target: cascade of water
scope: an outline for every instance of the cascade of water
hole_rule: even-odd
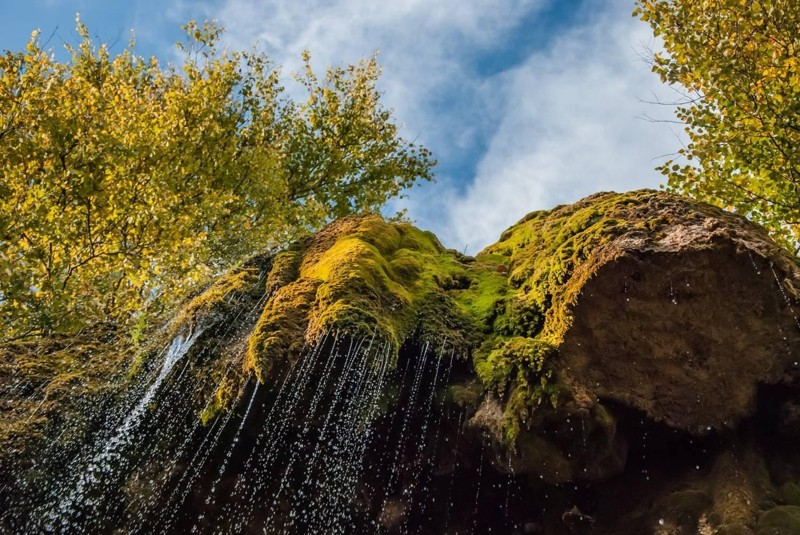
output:
[[[329,355],[320,381],[314,391],[309,407],[304,416],[300,435],[296,440],[299,447],[292,448],[289,460],[281,478],[277,491],[273,496],[267,524],[264,528],[268,531],[275,516],[275,512],[282,494],[286,487],[291,470],[298,459],[310,429],[309,420],[314,417],[318,405],[326,389],[337,355],[335,351],[331,351]],[[330,405],[332,411],[337,405],[348,378],[348,373],[355,363],[358,352],[353,346],[352,340],[345,356],[345,360],[334,395],[333,399]]]
[[[134,438],[134,431],[144,416],[149,405],[177,362],[187,353],[203,330],[199,329],[191,334],[181,334],[175,337],[166,351],[161,367],[144,394],[109,438],[103,441],[98,448],[93,448],[80,463],[84,467],[77,472],[78,478],[66,489],[56,489],[63,493],[56,506],[48,511],[45,516],[45,528],[50,530],[73,517],[78,511],[78,507],[97,506],[97,497],[92,494],[95,490],[102,490],[109,485],[107,480],[112,474],[126,469],[129,461],[124,456],[124,451]],[[90,529],[95,519],[90,517],[85,523],[86,529]]]
[[[204,452],[202,448],[198,451],[194,461],[188,465],[186,474],[188,474],[184,488],[177,501],[174,508],[168,511],[168,515],[164,525],[165,531],[170,531],[176,514],[180,508],[186,501],[193,488],[196,481],[201,474],[205,465],[215,448],[220,438],[227,426],[232,416],[233,411],[228,411],[225,416],[221,425],[208,443],[207,447]]]
[[[165,457],[171,460],[170,464],[174,467],[187,455],[191,444],[201,432],[203,426],[201,421],[195,414],[191,404],[180,404],[178,399],[171,399],[176,396],[167,396],[157,409],[153,419],[159,422],[158,435],[165,443],[159,451],[159,441],[153,440],[147,442],[149,446],[143,450],[141,458]],[[156,518],[165,519],[171,517],[173,502],[178,496],[180,490],[190,477],[194,479],[197,475],[194,470],[198,465],[198,460],[220,420],[220,416],[217,416],[189,461],[181,476],[173,486],[167,499],[163,501],[163,493],[167,492],[167,486],[172,479],[173,474],[171,469],[164,470],[157,483],[153,492],[148,493],[131,518],[134,533],[146,531],[145,526],[147,519]],[[178,396],[192,385],[179,383],[168,394],[178,393]],[[227,366],[214,391],[226,380],[231,370],[231,366]],[[200,412],[201,414],[206,411],[214,400],[213,396],[209,396],[205,406]],[[175,405],[184,407],[178,414],[171,414]],[[174,448],[169,445],[180,442],[180,446]],[[129,509],[135,505],[133,499],[129,504]]]
[[[334,393],[332,401],[327,412],[322,426],[321,427],[317,441],[306,470],[306,477],[303,486],[306,487],[312,484],[312,479],[319,455],[326,443],[332,422],[332,418],[336,412],[338,400],[342,397],[343,391],[348,379],[347,374],[348,369],[352,366],[352,360],[347,359],[345,363],[341,378]],[[371,348],[372,340],[369,344]],[[368,347],[367,352],[370,352]]]
[[[791,301],[779,279],[773,265],[770,262],[770,268],[773,274],[774,279],[785,302],[789,311],[793,318],[796,325],[800,331],[800,321],[794,311]]]
[[[250,490],[243,499],[239,499],[229,514],[233,521],[221,523],[230,526],[230,532],[239,533],[244,529],[244,525],[252,513],[256,503],[255,496],[263,490],[270,480],[271,470],[278,455],[284,451],[286,438],[288,434],[291,420],[295,413],[302,395],[305,391],[312,377],[311,371],[318,360],[327,340],[326,335],[318,344],[309,351],[304,351],[298,358],[297,364],[291,368],[263,424],[263,429],[256,442],[256,446],[247,460],[243,474],[253,473],[253,477],[248,486],[243,484],[238,487],[243,491]],[[333,347],[328,356],[329,360],[335,354],[339,339],[335,337]]]
[[[460,440],[462,436],[464,428],[464,421],[466,416],[466,412],[462,411],[459,418],[456,436],[456,448],[453,454],[454,456],[453,468],[448,486],[448,491],[446,500],[445,523],[445,532],[449,528],[453,503],[453,491],[455,475],[460,463],[459,456],[459,448]]]
[[[506,519],[506,521],[510,523],[511,521],[510,500],[512,483],[514,478],[514,472],[511,461],[511,457],[509,454],[508,459],[508,463],[507,467],[508,471],[508,475],[506,483],[506,488],[505,503],[504,512]]]
[[[206,428],[197,420],[197,407],[184,399],[188,391],[206,392],[211,385],[196,371],[205,369],[203,354],[217,355],[220,342],[230,343],[230,331],[244,332],[247,326],[234,324],[242,314],[253,315],[239,305],[236,319],[215,327],[214,345],[195,350],[193,359],[183,359],[201,332],[176,337],[155,362],[137,395],[129,394],[128,410],[107,420],[116,421],[74,465],[79,477],[42,528],[57,531],[59,521],[71,522],[70,531],[80,533],[104,532],[112,527],[135,533],[178,531],[204,533],[238,533],[257,526],[269,533],[321,532],[346,533],[356,525],[374,525],[390,500],[400,496],[404,503],[399,527],[414,530],[417,521],[427,522],[428,490],[437,461],[446,398],[436,399],[453,372],[454,353],[448,358],[425,344],[414,358],[398,357],[393,347],[375,338],[328,337],[302,351],[279,378],[240,389],[232,408]],[[228,365],[217,378],[219,387],[232,370]],[[396,368],[395,358],[406,358],[402,373]],[[144,433],[152,433],[147,440],[138,440]]]
[[[439,373],[442,357],[440,353],[436,355],[436,364],[435,371],[427,402],[424,407],[424,417],[419,439],[417,452],[414,460],[415,464],[425,462],[425,452],[427,444],[427,431],[436,390],[438,383]],[[404,526],[408,520],[408,516],[413,510],[417,493],[414,492],[419,482],[418,476],[426,477],[428,471],[418,470],[414,470],[414,477],[411,481],[406,491],[410,494],[409,502],[404,520]],[[425,480],[422,479],[423,485]]]
[[[406,411],[404,416],[399,439],[391,466],[390,476],[386,488],[386,493],[381,514],[385,513],[393,484],[398,476],[400,468],[400,459],[404,449],[408,426],[416,404],[417,397],[424,372],[425,365],[427,361],[428,347],[427,342],[422,351],[421,361],[416,370]]]
[[[421,494],[427,497],[430,478],[437,461],[436,455],[438,451],[439,439],[443,421],[445,416],[444,411],[446,396],[443,395],[439,404],[438,417],[435,427],[435,434],[433,442],[433,453],[428,459],[428,466],[423,475],[423,482],[421,488]],[[448,386],[452,370],[454,355],[454,351],[452,349],[443,384]],[[420,514],[424,516],[427,505],[427,500],[420,501]],[[430,496],[430,503],[436,504],[436,496]]]
[[[236,479],[232,495],[239,495],[224,506],[218,520],[206,516],[204,507],[197,519],[217,526],[216,532],[238,532],[252,522],[257,504],[263,519],[265,532],[325,531],[342,534],[351,523],[350,512],[363,465],[364,454],[372,436],[371,423],[375,418],[390,366],[392,353],[387,345],[374,344],[374,340],[351,340],[348,348],[340,350],[338,337],[326,355],[321,344],[300,356],[281,384],[264,420],[262,429],[244,463],[245,468]],[[265,493],[270,488],[268,504],[253,498]],[[314,389],[306,389],[313,377]],[[197,521],[194,530],[203,531]],[[213,505],[213,496],[206,505]],[[277,468],[279,477],[273,480]]]
[[[243,468],[236,477],[230,499],[225,504],[221,513],[221,519],[229,519],[236,516],[235,513],[240,513],[240,507],[238,499],[244,488],[246,477],[250,472],[256,451],[260,451],[260,447],[266,436],[269,429],[267,425],[262,425],[261,430],[254,444],[246,458]],[[299,359],[293,362],[283,381],[271,388],[267,397],[268,400],[274,396],[275,401],[272,404],[270,410],[266,416],[265,420],[270,421],[277,405],[277,400],[282,399],[286,387],[297,363]]]
[[[166,515],[160,517],[157,526],[165,530],[170,526],[174,520],[174,515],[177,510],[180,503],[182,503],[185,497],[180,490],[185,484],[187,489],[190,485],[188,479],[192,477],[193,473],[191,468],[195,466],[199,458],[205,450],[204,448],[214,434],[217,425],[222,419],[219,414],[209,427],[202,441],[192,457],[186,469],[165,502],[167,506],[163,509],[166,511]],[[175,501],[180,495],[180,499],[176,503]]]
[[[212,484],[205,501],[205,506],[210,506],[214,504],[216,496],[216,490],[224,474],[235,448],[239,441],[239,437],[252,407],[254,401],[258,392],[259,383],[256,381],[248,404],[239,426],[235,433],[231,444]]]
[[[389,461],[395,455],[395,449],[390,446],[393,446],[390,435],[393,430],[397,429],[397,422],[401,414],[401,410],[393,410],[391,420],[387,428],[387,436],[383,437],[381,452],[378,463],[375,469],[380,470],[388,468],[390,473],[393,468]],[[399,380],[397,396],[398,401],[406,387],[412,360],[408,359]]]
[[[317,482],[318,495],[327,496],[325,507],[320,508],[321,515],[312,516],[311,528],[323,529],[328,525],[338,532],[345,531],[349,521],[348,508],[354,496],[354,491],[363,463],[364,452],[371,435],[370,424],[374,418],[379,397],[382,390],[389,354],[387,350],[369,351],[363,360],[364,364],[357,372],[355,387],[345,399],[339,425],[333,428],[337,431],[330,439],[332,456],[326,458],[326,468]]]

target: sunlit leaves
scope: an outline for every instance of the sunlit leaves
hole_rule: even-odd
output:
[[[35,34],[25,51],[0,56],[0,318],[0,338],[38,330],[69,330],[99,319],[120,322],[145,307],[157,312],[213,273],[246,255],[280,243],[289,236],[315,228],[332,218],[359,211],[375,210],[419,179],[430,179],[433,162],[428,151],[400,139],[390,112],[382,107],[374,84],[380,72],[374,58],[349,67],[332,68],[319,80],[305,55],[305,70],[296,77],[307,89],[308,99],[297,103],[286,97],[278,69],[261,53],[226,52],[217,47],[221,29],[212,24],[188,24],[181,67],[161,66],[156,59],[138,57],[130,48],[113,57],[104,45],[96,45],[79,21],[80,44],[71,48],[72,60],[61,64],[40,48]]]
[[[800,66],[800,2],[793,0],[638,0],[635,14],[650,24],[664,43],[666,53],[655,55],[654,69],[664,82],[685,88],[688,100],[676,110],[678,118],[686,124],[690,142],[680,153],[688,162],[667,161],[660,169],[668,177],[670,188],[740,212],[763,224],[779,239],[794,248],[800,240]]]

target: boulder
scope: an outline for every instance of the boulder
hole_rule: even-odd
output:
[[[778,248],[761,228],[736,215],[662,192],[642,191],[625,194],[599,193],[575,204],[529,215],[503,234],[501,241],[483,252],[508,258],[511,293],[507,298],[508,322],[524,334],[545,339],[559,348],[555,376],[575,398],[590,406],[598,399],[610,399],[645,412],[650,418],[699,434],[715,428],[732,427],[754,411],[757,385],[780,382],[800,362],[800,308],[798,304],[800,273],[797,260]]]

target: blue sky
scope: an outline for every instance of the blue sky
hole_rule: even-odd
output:
[[[182,22],[216,18],[227,30],[224,40],[233,48],[249,48],[256,43],[289,73],[298,67],[300,50],[309,49],[317,66],[354,62],[377,51],[384,70],[380,85],[385,104],[394,110],[404,136],[427,145],[439,160],[437,183],[411,189],[408,199],[392,203],[391,211],[404,207],[419,226],[434,231],[447,246],[473,252],[496,240],[501,231],[530,211],[575,201],[594,192],[659,186],[661,178],[653,168],[681,146],[682,136],[674,125],[644,120],[649,114],[669,118],[669,112],[645,102],[670,97],[641,56],[657,45],[647,25],[631,17],[633,0],[326,0],[132,0],[128,1],[92,0],[0,0],[0,49],[21,49],[36,28],[58,55],[66,42],[75,42],[74,19],[77,11],[96,37],[122,50],[134,29],[138,53],[173,59]]]

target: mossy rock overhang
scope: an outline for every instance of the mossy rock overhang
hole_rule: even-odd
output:
[[[275,257],[273,267],[267,278],[269,298],[250,338],[245,366],[262,381],[281,372],[307,347],[318,343],[327,335],[366,339],[373,343],[387,346],[396,356],[404,342],[412,338],[421,345],[431,344],[437,351],[465,355],[479,342],[481,333],[489,330],[488,318],[496,301],[494,297],[505,285],[505,275],[497,271],[495,265],[486,266],[453,250],[445,249],[434,235],[406,223],[387,222],[377,215],[365,215],[345,218],[332,223],[317,234],[293,244]]]
[[[510,310],[528,317],[542,316],[532,335],[542,337],[558,347],[555,376],[576,401],[591,405],[599,399],[610,399],[645,412],[650,417],[674,427],[700,433],[716,428],[735,426],[739,420],[753,412],[758,385],[786,380],[797,372],[800,355],[800,310],[798,303],[800,274],[797,259],[779,248],[761,228],[732,213],[663,192],[644,190],[623,194],[599,193],[571,205],[530,214],[503,234],[500,242],[487,248],[481,255],[499,255],[508,258]]]
[[[466,354],[481,347],[500,347],[509,338],[531,338],[557,348],[552,378],[572,400],[590,406],[598,399],[610,399],[643,411],[651,418],[694,433],[733,425],[752,412],[758,384],[779,382],[793,372],[800,357],[798,293],[800,275],[797,260],[774,244],[762,229],[743,218],[708,205],[663,192],[643,190],[621,194],[598,193],[569,206],[531,213],[502,234],[501,240],[472,258],[444,248],[434,235],[404,223],[387,222],[377,216],[356,216],[337,221],[313,236],[296,243],[277,256],[266,283],[271,296],[252,335],[245,367],[262,380],[280,371],[303,348],[330,332],[377,339],[397,350],[409,337]],[[494,385],[505,384],[513,392],[515,378],[493,378]]]

